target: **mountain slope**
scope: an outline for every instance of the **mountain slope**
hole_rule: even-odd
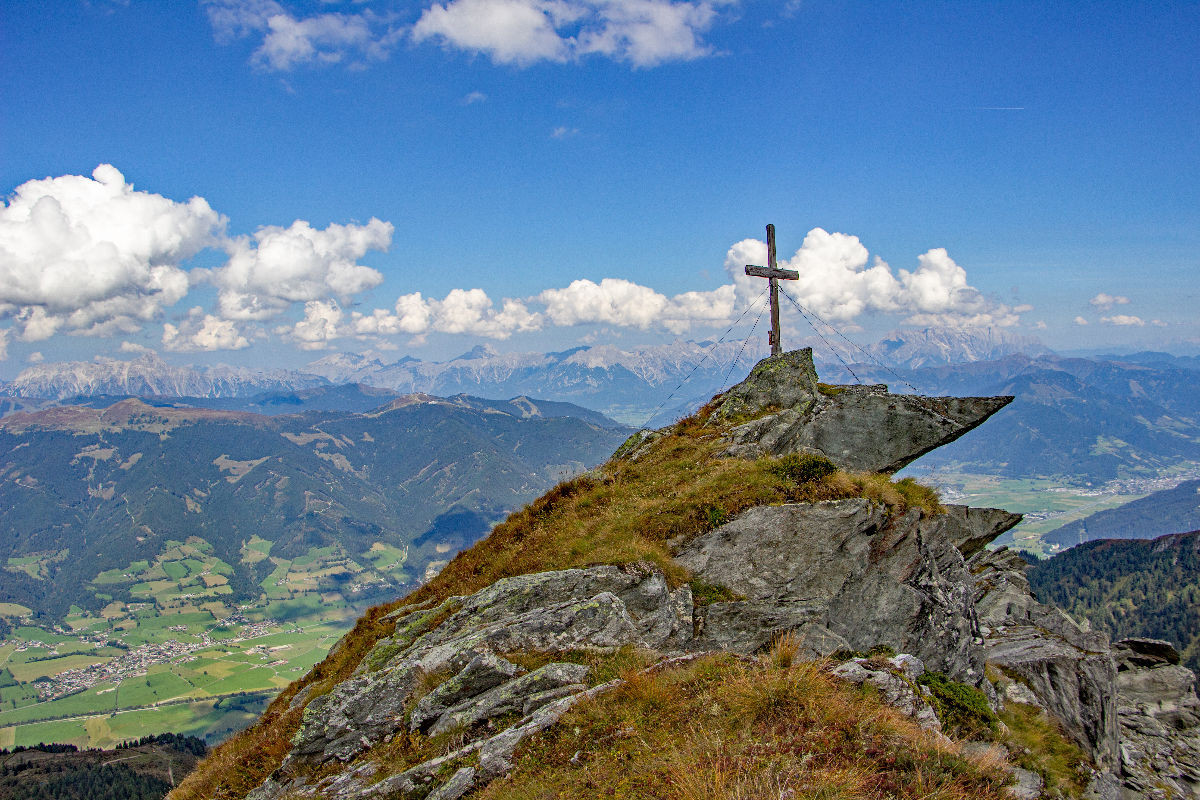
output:
[[[731,457],[730,443],[748,448],[747,431],[779,444],[781,428],[820,426],[842,443],[890,427],[871,413],[849,414],[862,393],[821,390],[803,353],[765,360],[741,387],[668,429],[632,437],[601,469],[562,484],[510,518],[412,595],[369,611],[329,657],[279,697],[256,726],[220,748],[172,798],[288,798],[549,797],[914,796],[999,798],[1006,764],[995,774],[953,744],[919,733],[918,727],[990,737],[1002,731],[983,694],[984,652],[974,609],[977,590],[989,594],[1003,582],[977,588],[960,549],[989,540],[1016,520],[998,509],[943,508],[928,489],[877,474],[848,474],[795,438],[772,456]],[[1116,759],[1114,700],[1103,696],[1104,658],[1069,643],[1103,644],[1070,625],[1069,639],[1032,661],[1089,662],[1085,691],[1038,697],[1049,707],[1088,712],[1071,716],[1070,743],[1042,722],[1065,766],[1052,789],[1077,797],[1086,781],[1088,753],[1106,770]],[[805,657],[871,649],[837,667],[804,663]],[[901,722],[879,699],[913,716]],[[1013,739],[1012,751],[1037,756]],[[944,697],[938,712],[925,697]],[[877,687],[858,694],[851,682]],[[891,656],[890,647],[921,655]]]
[[[252,539],[269,541],[271,558],[298,558],[315,548],[334,546],[359,561],[374,544],[408,551],[403,573],[375,575],[374,593],[419,581],[428,563],[471,543],[497,518],[563,477],[596,462],[625,437],[626,431],[600,427],[571,417],[531,415],[528,405],[510,410],[419,396],[362,414],[317,412],[269,417],[239,412],[154,407],[129,399],[105,409],[66,407],[11,415],[0,423],[0,563],[6,564],[3,598],[57,618],[72,604],[94,610],[126,590],[115,576],[101,589],[96,576],[142,561],[151,562],[174,542],[196,537],[211,546],[237,600],[255,598],[274,561],[247,557],[245,548]],[[448,538],[420,537],[441,530]]]
[[[1162,490],[1120,506],[1095,513],[1083,519],[1071,522],[1044,535],[1045,542],[1068,548],[1089,541],[1101,539],[1153,539],[1164,535],[1200,529],[1200,479],[1183,482],[1171,489]]]
[[[1038,596],[1086,619],[1115,638],[1142,637],[1161,639],[1176,643],[1187,666],[1200,675],[1200,530],[1148,540],[1100,540],[1087,542],[1034,565],[1026,573]]]

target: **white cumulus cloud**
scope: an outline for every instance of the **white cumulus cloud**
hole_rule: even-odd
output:
[[[177,326],[171,323],[163,323],[162,343],[165,350],[173,352],[200,352],[245,349],[250,343],[242,333],[236,323],[206,313],[199,307],[195,307],[190,310],[188,317]]]
[[[506,339],[514,333],[539,330],[542,326],[542,315],[530,311],[522,300],[504,298],[498,310],[493,301],[483,290],[477,288],[469,290],[453,289],[443,299],[425,298],[418,292],[399,297],[393,311],[377,309],[370,314],[352,313],[351,326],[355,334],[361,336],[382,336],[400,334],[423,335],[430,332],[475,335],[498,339]]]
[[[1074,319],[1074,323],[1079,326],[1085,326],[1089,324],[1088,320],[1086,318],[1077,315]]]
[[[313,300],[305,304],[305,313],[303,318],[291,326],[279,326],[275,332],[292,340],[301,350],[319,350],[328,348],[331,342],[341,336],[341,325],[344,315],[337,303],[332,301]]]
[[[227,245],[230,257],[226,265],[212,272],[210,279],[219,288],[218,305],[221,316],[236,320],[259,320],[272,318],[287,310],[294,303],[303,303],[335,297],[345,298],[378,285],[384,278],[378,271],[355,262],[370,250],[385,250],[390,246],[393,229],[391,224],[373,218],[364,225],[334,223],[320,231],[301,219],[286,228],[272,226],[261,228],[250,237],[240,237]]]
[[[1101,322],[1116,326],[1135,326],[1140,327],[1146,324],[1140,317],[1131,315],[1114,315],[1101,318]]]
[[[188,292],[189,280],[180,263],[219,241],[227,221],[199,197],[181,203],[134,188],[115,167],[102,163],[89,177],[72,175],[29,181],[19,186],[0,210],[0,313],[13,317],[21,338],[31,342],[44,339],[60,331],[104,335],[119,331],[132,332],[181,299]]]
[[[695,59],[711,54],[713,48],[702,40],[716,18],[718,2],[673,0],[452,0],[426,8],[410,32],[415,41],[437,40],[447,47],[486,54],[496,63],[524,66],[541,61],[564,62],[594,53],[644,68],[670,61]]]
[[[1089,300],[1089,304],[1096,308],[1107,311],[1116,305],[1122,305],[1129,304],[1130,301],[1128,297],[1117,295],[1112,295],[1101,292]]]
[[[574,281],[565,288],[544,290],[535,299],[546,306],[545,315],[556,325],[565,326],[596,323],[638,328],[644,330],[660,326],[674,333],[684,332],[694,322],[725,320],[732,315],[735,302],[735,291],[732,285],[709,292],[689,292],[670,298],[650,288],[622,279],[605,278],[598,283],[584,279]]]
[[[881,258],[870,259],[869,251],[856,236],[815,228],[807,234],[799,250],[789,259],[780,259],[777,266],[799,272],[799,280],[781,282],[784,291],[796,298],[798,302],[828,321],[846,323],[867,312],[907,314],[907,325],[1010,326],[1019,321],[1019,311],[989,299],[968,283],[966,272],[943,248],[932,249],[918,257],[918,269],[893,271]],[[736,286],[740,305],[759,296],[766,285],[764,279],[747,276],[743,271],[746,264],[767,265],[766,242],[749,238],[733,245],[726,255],[725,268]]]

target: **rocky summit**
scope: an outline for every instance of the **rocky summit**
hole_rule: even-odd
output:
[[[521,754],[587,724],[559,722],[620,694],[653,695],[646,677],[702,663],[692,691],[717,670],[713,653],[733,664],[812,662],[837,685],[856,686],[911,720],[910,762],[926,747],[954,755],[959,770],[999,767],[1010,778],[971,796],[1200,797],[1200,710],[1191,675],[1169,643],[1135,639],[1115,644],[1033,597],[1017,554],[984,546],[1021,519],[1003,510],[941,505],[908,481],[891,482],[885,475],[980,424],[1012,398],[931,398],[889,394],[885,388],[819,384],[808,350],[766,359],[739,385],[673,427],[632,437],[600,471],[562,485],[514,517],[407,599],[375,610],[304,679],[284,692],[256,727],[224,745],[172,798],[421,798],[500,797],[539,760]],[[1079,760],[1057,771],[994,715],[1009,708],[1037,720]],[[791,750],[784,761],[771,761],[772,793],[710,796],[802,797],[825,750]],[[686,796],[607,787],[588,793],[596,760],[585,742],[562,753],[580,796]],[[602,748],[631,754],[622,741],[639,737],[637,720],[623,718]],[[716,738],[698,718],[678,737]],[[862,743],[854,764],[879,749]],[[701,499],[686,493],[708,479]],[[803,729],[799,718],[784,721],[783,729]],[[895,759],[883,768],[894,782]]]

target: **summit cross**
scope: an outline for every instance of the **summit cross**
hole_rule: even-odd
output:
[[[778,280],[798,280],[799,276],[797,271],[776,268],[775,228],[773,224],[766,225],[768,253],[768,266],[745,265],[745,273],[750,276],[768,278],[769,282],[771,315],[771,329],[769,335],[769,343],[772,356],[779,355],[782,351],[780,336],[780,317],[778,293],[779,289]]]

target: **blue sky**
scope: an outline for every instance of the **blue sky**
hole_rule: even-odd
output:
[[[7,202],[0,215],[0,375],[11,376],[31,362],[134,354],[147,347],[177,361],[295,366],[336,349],[445,358],[486,340],[502,350],[564,349],[584,342],[642,343],[719,335],[761,289],[737,274],[744,262],[762,263],[764,223],[778,226],[780,259],[803,273],[793,291],[805,303],[864,342],[900,325],[997,325],[1062,348],[1125,346],[1196,347],[1200,254],[1200,7],[1197,3],[895,3],[720,0],[450,0],[411,2],[64,0],[36,3],[0,1],[0,179]]]

